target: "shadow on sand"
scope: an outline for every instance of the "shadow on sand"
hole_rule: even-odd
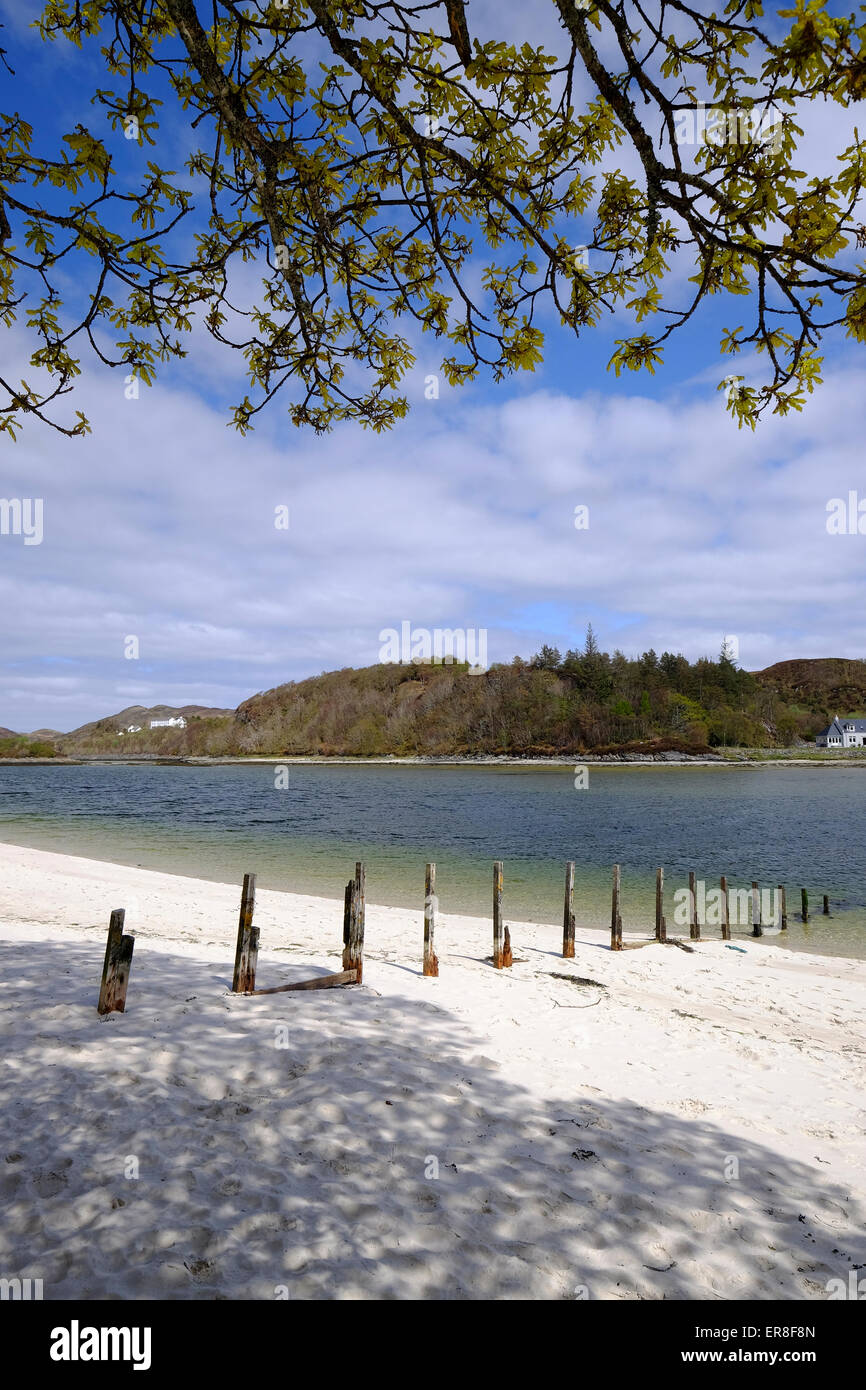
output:
[[[137,947],[127,1013],[98,1020],[95,1008],[104,944],[1,945],[0,973],[7,1016],[15,1023],[3,1046],[0,1146],[0,1275],[43,1277],[46,1298],[554,1298],[737,1299],[826,1298],[825,1282],[866,1261],[863,1215],[848,1192],[764,1143],[746,1141],[700,1119],[652,1111],[584,1089],[541,1104],[484,1053],[485,1043],[441,1006],[359,989],[241,999],[228,994],[230,972],[201,958]],[[260,968],[261,984],[312,976],[314,969],[276,962]]]

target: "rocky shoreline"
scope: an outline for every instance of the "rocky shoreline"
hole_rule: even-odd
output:
[[[778,755],[771,750],[727,750],[726,753],[688,753],[669,751],[650,753],[622,752],[560,754],[551,756],[463,755],[376,756],[372,757],[273,754],[226,757],[211,757],[199,755],[175,756],[160,754],[89,754],[69,756],[0,759],[0,766],[84,765],[106,763],[214,766],[256,763],[293,765],[464,766],[572,768],[578,766],[764,767],[804,766],[866,767],[866,756],[853,757],[837,753],[806,756],[781,749]]]

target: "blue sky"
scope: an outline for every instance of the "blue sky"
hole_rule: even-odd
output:
[[[827,534],[827,503],[855,489],[866,501],[866,383],[861,352],[841,339],[829,344],[824,383],[801,415],[738,432],[715,389],[731,366],[717,351],[722,327],[743,321],[742,306],[718,300],[669,347],[666,366],[655,376],[616,378],[604,370],[622,321],[575,340],[553,328],[543,369],[497,386],[487,381],[425,400],[424,377],[437,370],[442,348],[425,340],[406,386],[411,415],[382,437],[345,425],[322,439],[294,429],[278,401],[244,440],[225,425],[230,407],[246,390],[236,359],[199,333],[190,341],[190,359],[132,401],[125,398],[122,374],[87,364],[74,402],[90,416],[94,434],[76,442],[30,424],[16,444],[0,442],[0,497],[42,498],[44,540],[28,547],[20,536],[0,535],[0,727],[66,729],[134,703],[233,705],[253,692],[327,669],[376,662],[381,629],[398,626],[487,628],[491,661],[531,655],[543,642],[580,646],[588,620],[605,648],[717,654],[724,634],[737,635],[741,664],[752,670],[794,655],[866,657],[862,588],[866,536]],[[0,0],[4,44],[18,75],[4,84],[3,108],[37,112],[53,133],[88,120],[89,60],[61,46],[43,50],[21,23],[34,4]],[[849,115],[821,105],[805,143],[803,167],[818,171],[846,144]],[[171,125],[145,155],[177,169],[187,133]],[[7,332],[2,360],[26,366],[23,336]],[[494,11],[518,33],[528,7],[509,5]],[[120,167],[142,155],[117,138]],[[589,529],[574,529],[574,508],[589,506]],[[127,636],[139,637],[139,659],[123,656]],[[279,506],[289,506],[289,530],[273,525]],[[480,26],[494,12],[481,3],[471,10]]]

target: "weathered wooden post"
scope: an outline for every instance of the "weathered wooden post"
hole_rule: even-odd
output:
[[[109,989],[109,980],[111,980],[113,994],[113,974],[112,959],[123,934],[123,926],[125,918],[125,909],[116,909],[111,911],[98,1004],[98,1012],[102,1014],[111,1011],[108,1005]]]
[[[98,1005],[98,1013],[125,1012],[125,1003],[134,947],[134,936],[123,932],[125,909],[116,909],[111,912]]]
[[[830,915],[829,904],[829,896],[825,894],[823,897],[823,915]]]
[[[664,891],[664,867],[658,867],[656,877],[655,920],[655,940],[660,941],[666,941],[666,927],[663,913]]]
[[[427,863],[425,874],[424,938],[423,974],[426,977],[439,977],[439,962],[434,950],[437,907],[437,900],[435,891],[436,863]]]
[[[620,865],[616,864],[613,869],[611,928],[611,939],[610,950],[615,951],[622,950],[622,921],[620,911],[620,900],[621,880]]]
[[[573,861],[569,861],[566,865],[565,890],[563,924],[563,937],[562,954],[564,958],[574,958],[575,952],[575,920],[573,906],[574,879],[575,865]]]
[[[801,888],[801,915],[803,923],[807,923],[809,919],[808,894],[806,888]]]
[[[354,880],[350,880],[347,884],[344,893],[343,941],[343,952],[344,956],[348,946],[354,898]]]
[[[350,937],[352,929],[352,922],[355,908],[356,885],[354,878],[347,883],[344,895],[343,949],[342,956],[343,972],[347,967],[347,963]]]
[[[729,909],[729,898],[727,880],[726,876],[722,875],[720,879],[721,899],[721,932],[723,940],[730,940],[731,936],[730,928]]]
[[[135,941],[135,935],[124,933],[120,941],[116,957],[116,967],[114,993],[114,1011],[124,1012]]]
[[[757,882],[753,881],[751,886],[752,894],[752,937],[760,937],[764,934],[761,922],[761,909],[759,888]]]
[[[778,888],[780,903],[780,929],[784,931],[787,930],[788,924],[787,919],[786,896],[786,889],[784,885],[779,885]]]
[[[359,924],[360,938],[363,943],[365,924],[366,890],[366,874],[365,865],[360,861],[356,861],[355,881],[357,902],[356,907],[356,914]]]
[[[359,860],[356,864],[355,879],[351,886],[351,910],[349,916],[349,928],[348,937],[343,954],[343,971],[355,970],[356,974],[356,982],[361,985],[363,972],[363,955],[365,924],[365,866]]]
[[[495,861],[493,868],[493,962],[494,968],[501,969],[505,967],[504,948],[504,940],[502,916],[503,866],[502,861]]]
[[[259,932],[253,925],[256,879],[254,874],[244,874],[232,988],[232,992],[245,993],[252,993],[255,989]]]
[[[695,940],[700,940],[700,928],[697,919],[697,911],[696,888],[695,874],[693,871],[689,873],[689,915],[690,939]]]

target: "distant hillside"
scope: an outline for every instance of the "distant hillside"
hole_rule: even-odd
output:
[[[866,713],[866,662],[835,659],[786,661],[751,674],[724,658],[691,662],[679,654],[647,652],[635,659],[599,651],[589,633],[586,649],[564,653],[545,646],[529,663],[519,658],[476,675],[459,665],[398,664],[335,671],[277,687],[244,700],[236,711],[199,706],[132,706],[66,734],[0,735],[0,756],[51,755],[178,756],[309,755],[332,756],[563,755],[620,750],[697,752],[727,747],[774,748],[809,743],[834,714]],[[150,720],[181,716],[187,719],[187,728],[149,729]],[[139,724],[138,733],[122,732]]]
[[[236,751],[248,753],[379,755],[553,755],[629,748],[662,751],[668,748],[698,752],[714,746],[775,744],[780,730],[763,719],[763,693],[751,676],[728,663],[688,662],[683,657],[649,652],[636,661],[596,651],[561,653],[546,647],[529,663],[519,658],[481,674],[470,674],[465,667],[420,664],[347,669],[279,687],[243,702],[238,708],[234,734]]]
[[[785,703],[818,716],[822,725],[829,723],[835,715],[866,715],[866,661],[835,658],[784,660],[754,675],[765,686],[773,688]]]
[[[59,751],[67,755],[106,752],[118,754],[137,754],[152,753],[173,756],[209,751],[208,736],[221,725],[231,725],[236,711],[192,704],[181,707],[161,705],[146,707],[136,705],[128,707],[114,715],[85,724],[67,734],[54,735],[54,741]],[[187,728],[150,729],[150,721],[181,717],[187,720]],[[130,726],[139,726],[139,732],[128,733]]]
[[[58,751],[57,746],[51,741],[42,739],[35,735],[23,735],[0,729],[0,758],[48,758],[56,756]]]

